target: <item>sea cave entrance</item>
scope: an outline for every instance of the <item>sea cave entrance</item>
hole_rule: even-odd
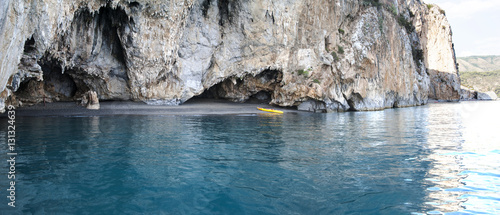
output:
[[[132,46],[132,37],[124,30],[135,26],[133,18],[129,18],[124,9],[111,7],[111,5],[107,5],[100,8],[96,13],[90,12],[88,8],[81,8],[74,13],[75,17],[67,33],[61,35],[58,42],[60,47],[65,47],[65,50],[57,50],[60,56],[53,56],[48,52],[37,47],[36,34],[26,40],[24,46],[24,52],[19,66],[20,72],[12,76],[10,87],[14,93],[13,98],[19,105],[26,104],[33,104],[45,102],[66,101],[78,101],[84,93],[95,90],[102,100],[129,100],[128,88],[129,90],[125,46]],[[140,7],[139,3],[133,2],[129,5],[132,9]],[[66,62],[72,65],[70,69],[65,66]],[[109,87],[109,83],[113,83],[113,88]]]
[[[267,69],[254,76],[249,74],[242,77],[237,77],[231,76],[207,89],[200,95],[193,97],[193,99],[222,99],[242,103],[246,102],[259,103],[269,103],[274,98],[274,94],[281,86],[283,75],[282,71]]]

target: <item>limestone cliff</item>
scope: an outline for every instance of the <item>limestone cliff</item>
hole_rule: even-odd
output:
[[[456,101],[460,101],[460,95],[461,87],[455,53],[452,41],[452,32],[445,15],[445,11],[440,8],[436,5],[415,5],[414,9],[416,16],[414,19],[415,25],[423,48],[424,62],[428,72],[431,81],[429,97],[433,99],[441,100]]]
[[[0,109],[7,103],[18,105],[47,101],[75,101],[88,91],[96,91],[100,100],[135,100],[155,104],[180,104],[196,96],[222,98],[240,102],[251,98],[268,99],[271,104],[283,106],[305,106],[314,111],[376,110],[385,108],[421,105],[426,104],[429,97],[453,101],[460,90],[449,23],[437,7],[429,7],[419,0],[299,0],[276,1],[262,0],[93,0],[61,1],[8,0],[0,6],[0,91]]]

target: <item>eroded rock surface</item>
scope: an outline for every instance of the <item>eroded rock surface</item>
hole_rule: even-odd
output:
[[[0,54],[0,106],[10,103],[19,105],[47,101],[76,100],[89,91],[95,91],[100,100],[135,100],[155,104],[177,105],[197,96],[211,96],[241,102],[254,97],[282,106],[305,106],[314,111],[374,110],[427,104],[428,97],[443,100],[459,100],[460,83],[457,73],[450,27],[444,15],[437,6],[430,8],[418,0],[295,0],[287,1],[169,0],[165,1],[151,0],[99,0],[55,1],[8,0],[0,6]]]

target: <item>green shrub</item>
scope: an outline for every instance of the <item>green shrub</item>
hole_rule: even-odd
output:
[[[320,84],[320,81],[318,79],[314,79],[313,82],[314,83]]]
[[[434,5],[430,4],[427,4],[427,8],[430,10]]]
[[[339,58],[336,52],[334,51],[332,51],[331,54],[334,60],[337,61],[339,60]]]
[[[459,72],[462,85],[468,87],[473,90],[482,91],[494,91],[500,98],[500,85],[497,83],[500,83],[500,71],[493,71],[489,72]],[[475,86],[478,88],[473,88],[473,86]]]
[[[301,75],[306,76],[306,78],[309,74],[309,70],[298,70],[298,74]]]
[[[415,28],[412,23],[405,18],[401,13],[398,17],[398,22],[400,25],[401,26],[405,28],[408,34],[411,34],[414,30]]]
[[[339,28],[338,31],[340,34],[344,34],[345,32],[343,29]]]
[[[421,65],[421,61],[425,60],[424,59],[423,54],[423,50],[421,49],[414,48],[412,45],[412,52],[413,58],[415,62],[418,65],[416,66],[420,66]]]
[[[390,5],[388,8],[391,13],[395,16],[399,15],[397,13],[397,9],[395,5]]]
[[[460,72],[460,76],[467,77],[467,78],[478,77],[500,77],[500,71],[491,71],[487,72]]]
[[[444,15],[446,15],[446,14],[445,10],[441,9],[439,9],[439,12]]]
[[[340,54],[344,54],[344,50],[342,46],[338,46],[338,53]]]

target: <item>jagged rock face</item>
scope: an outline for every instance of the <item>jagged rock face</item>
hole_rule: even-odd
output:
[[[8,102],[40,102],[39,98],[51,100],[75,100],[88,91],[96,91],[100,100],[139,100],[154,104],[180,104],[195,96],[210,96],[242,102],[252,97],[269,97],[270,103],[283,106],[297,106],[304,102],[315,101],[313,106],[334,110],[373,110],[426,104],[428,96],[449,100],[454,97],[455,82],[460,83],[453,66],[455,62],[449,27],[444,16],[436,15],[419,1],[314,0],[296,1],[171,0],[167,1],[144,0],[128,1],[26,1],[8,1],[0,7],[0,37],[5,38],[13,37],[12,41],[1,40],[0,46],[11,54],[1,53],[0,87],[5,88],[1,99],[11,98]],[[449,30],[436,33],[438,24]]]
[[[436,5],[416,5],[413,9],[417,15],[415,21],[423,49],[425,67],[426,67],[431,81],[429,97],[433,99],[453,101],[458,101],[460,98],[461,87],[456,60],[455,53],[452,41],[452,32],[445,15],[445,11],[441,9]]]
[[[120,36],[126,37],[124,31],[130,26],[129,19],[125,12],[119,8],[115,9],[105,7],[100,9],[93,14],[85,8],[77,10],[74,18],[66,34],[61,35],[54,45],[54,50],[51,57],[63,62],[64,72],[70,75],[76,83],[79,83],[79,89],[85,88],[95,90],[102,99],[130,99],[130,90],[128,86],[128,78],[125,53]]]

